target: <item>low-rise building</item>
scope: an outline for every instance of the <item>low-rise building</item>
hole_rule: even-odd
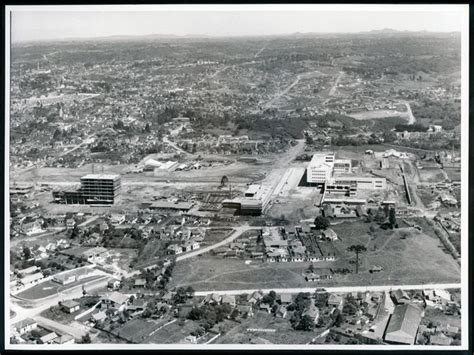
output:
[[[80,309],[80,305],[78,302],[71,300],[68,300],[61,302],[61,308],[67,313],[73,313],[79,310]]]
[[[30,318],[26,318],[26,319],[20,321],[14,324],[14,327],[19,334],[22,335],[32,330],[37,328],[38,324],[34,319]]]

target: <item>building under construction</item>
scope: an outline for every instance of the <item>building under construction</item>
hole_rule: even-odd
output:
[[[120,198],[121,190],[121,180],[120,175],[100,174],[89,174],[81,178],[81,185],[79,189],[75,190],[69,190],[53,191],[54,202],[66,204],[79,204],[102,205],[112,205]]]

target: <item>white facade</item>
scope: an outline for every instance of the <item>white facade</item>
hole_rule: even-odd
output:
[[[324,183],[332,176],[333,172],[335,156],[334,153],[328,153],[326,154],[314,154],[310,163],[307,168],[307,183]]]

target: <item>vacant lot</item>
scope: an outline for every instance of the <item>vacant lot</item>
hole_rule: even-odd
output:
[[[393,110],[375,110],[371,111],[360,112],[356,113],[347,115],[357,120],[365,120],[378,119],[392,117],[403,117],[403,118],[407,117],[407,113],[405,112],[401,112]]]
[[[243,320],[241,324],[236,326],[225,334],[216,339],[215,344],[248,344],[252,342],[252,339],[261,338],[269,342],[276,344],[305,344],[310,342],[318,333],[318,331],[296,331],[292,329],[289,320],[291,317],[291,313],[287,314],[286,318],[277,318],[272,315],[265,312],[257,312],[254,317]],[[253,329],[275,329],[275,332],[248,332],[247,329]]]
[[[113,333],[131,342],[136,343],[141,343],[148,342],[150,336],[154,334],[161,327],[170,321],[170,318],[156,320],[137,318],[127,322],[122,326],[113,330]],[[158,342],[162,343],[163,341]]]
[[[271,288],[297,287],[308,286],[301,275],[307,268],[310,263],[266,263],[259,261],[254,261],[247,266],[242,260],[237,259],[214,257],[206,255],[190,259],[177,263],[173,271],[173,277],[170,282],[170,287],[190,285],[196,290],[209,290]]]
[[[441,169],[437,168],[422,168],[424,169],[419,169],[419,171],[420,181],[423,182],[436,183],[445,181],[445,175]]]
[[[190,333],[198,329],[201,326],[196,322],[188,320],[178,320],[168,325],[164,326],[144,339],[142,342],[148,343],[161,344],[165,344],[182,343],[186,337],[190,335]]]
[[[410,227],[384,231],[377,225],[373,223],[374,231],[369,233],[370,224],[358,221],[338,224],[331,226],[340,238],[334,244],[340,258],[335,262],[325,262],[313,263],[316,268],[328,267],[333,269],[348,268],[353,272],[345,275],[337,274],[333,278],[322,283],[306,282],[302,275],[311,263],[270,263],[254,261],[247,266],[242,259],[226,259],[209,255],[194,258],[178,263],[174,269],[170,287],[185,286],[190,285],[198,291],[207,290],[309,287],[321,285],[327,286],[358,285],[415,284],[433,282],[456,282],[460,280],[459,266],[450,254],[446,253],[441,243],[429,226],[422,225],[423,233]],[[359,274],[355,274],[355,253],[347,251],[350,245],[364,245],[368,250],[360,255]],[[383,266],[384,271],[377,273],[368,273],[373,266]],[[399,221],[400,226],[405,225]]]
[[[101,275],[94,275],[64,286],[51,280],[42,283],[32,287],[22,292],[17,295],[18,297],[30,300],[34,300],[54,295],[71,288],[91,281],[99,279],[105,277]]]
[[[449,168],[445,167],[444,170],[446,173],[449,179],[453,181],[460,181],[461,179],[461,172],[460,168]]]
[[[433,282],[453,282],[461,280],[459,266],[450,254],[446,253],[439,239],[426,223],[421,233],[413,228],[403,228],[385,231],[374,224],[375,230],[370,236],[369,232],[369,224],[365,224],[366,231],[364,234],[364,223],[359,223],[342,224],[333,228],[341,236],[337,245],[343,251],[352,245],[357,244],[364,245],[368,251],[360,255],[360,263],[359,274],[351,274],[337,277],[341,284],[360,284],[371,285],[392,283],[396,284],[415,284]],[[373,266],[380,266],[384,268],[383,272],[371,274],[367,271]],[[346,252],[346,259],[352,266],[355,259],[355,253]],[[350,268],[355,270],[355,265]]]

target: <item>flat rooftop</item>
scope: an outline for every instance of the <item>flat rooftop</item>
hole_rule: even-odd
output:
[[[156,201],[151,204],[149,208],[154,209],[171,209],[188,210],[192,208],[193,204],[191,203],[183,202],[175,203],[164,201]]]
[[[81,180],[84,179],[89,179],[106,180],[112,180],[119,179],[120,177],[120,175],[116,174],[89,174],[82,177],[81,176]]]

